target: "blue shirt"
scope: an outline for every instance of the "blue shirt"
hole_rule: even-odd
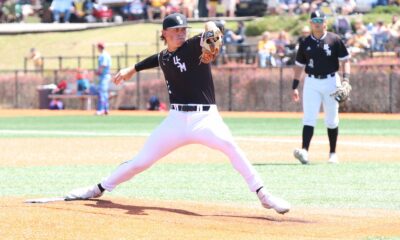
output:
[[[99,55],[98,60],[98,64],[99,68],[101,66],[103,67],[102,71],[99,76],[101,77],[99,78],[105,77],[105,76],[110,74],[111,62],[111,58],[109,54],[105,51],[104,51]]]

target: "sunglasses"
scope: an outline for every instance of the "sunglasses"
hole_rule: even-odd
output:
[[[323,18],[322,18],[314,18],[310,20],[314,23],[321,24],[325,21]]]

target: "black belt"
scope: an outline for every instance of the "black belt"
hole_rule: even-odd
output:
[[[329,77],[334,77],[335,75],[335,73],[330,73],[332,74],[322,75],[318,75],[308,74],[309,77],[320,79],[325,79]]]
[[[209,110],[211,106],[207,105],[187,105],[175,104],[171,104],[171,109],[173,109],[179,111],[189,112],[200,111],[209,111]]]

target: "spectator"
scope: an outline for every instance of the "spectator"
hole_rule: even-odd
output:
[[[207,2],[208,13],[208,17],[216,17],[217,15],[217,9],[219,2],[219,0],[207,0],[208,4]]]
[[[399,47],[400,33],[400,20],[398,20],[398,16],[397,15],[393,15],[392,17],[392,21],[389,25],[388,23],[388,30],[390,34],[389,42],[391,50],[392,49],[396,49],[394,48]]]
[[[299,45],[299,44],[303,42],[305,39],[306,38],[310,35],[311,31],[309,26],[304,26],[302,29],[301,34],[298,39],[297,42],[297,49]]]
[[[267,31],[265,31],[262,36],[262,39],[258,42],[258,46],[259,66],[263,68],[267,67],[267,62],[272,66],[276,66],[276,62],[274,56],[272,55],[276,53],[276,47],[274,42],[270,38],[270,33]]]
[[[299,7],[300,13],[305,14],[307,14],[314,11],[318,8],[318,3],[322,1],[318,0],[319,1],[314,0],[300,0]]]
[[[97,74],[99,79],[98,86],[98,99],[97,110],[96,115],[108,115],[109,107],[109,85],[111,78],[110,72],[111,64],[111,58],[107,51],[105,49],[105,44],[101,42],[97,44],[97,48],[100,54],[98,58],[98,68],[96,74]]]
[[[341,8],[341,14],[344,15],[348,15],[353,13],[356,6],[356,4],[354,0],[344,0],[344,1]]]
[[[295,14],[294,13],[294,9],[297,7],[296,0],[281,0],[279,1],[279,5],[280,11],[278,12],[282,13],[285,12],[290,14],[291,15]]]
[[[153,111],[158,110],[159,110],[160,106],[160,101],[158,97],[153,95],[154,96],[151,96],[147,104],[147,110]]]
[[[193,0],[183,0],[182,11],[183,14],[188,18],[193,18],[193,16],[195,9],[197,1]],[[199,17],[198,14],[197,17]]]
[[[147,7],[147,15],[149,20],[153,20],[155,15],[155,14],[159,14],[161,19],[163,19],[166,15],[166,7],[167,1],[165,0],[149,0]]]
[[[64,23],[69,23],[71,12],[73,9],[73,0],[53,0],[52,4],[51,4],[50,8],[51,12],[52,10],[54,23],[59,23],[60,21],[61,15],[63,15],[63,19]]]
[[[246,37],[245,34],[245,26],[243,21],[238,21],[238,23],[236,31],[231,31],[233,30],[226,29],[224,36],[224,43],[228,44],[237,43],[242,43],[244,42]]]
[[[52,93],[55,94],[64,94],[65,90],[66,90],[68,85],[66,80],[61,80],[57,85],[55,89],[52,90]]]
[[[372,30],[373,43],[372,48],[373,51],[385,51],[386,49],[386,45],[388,42],[389,36],[389,32],[387,28],[385,26],[383,21],[380,20],[376,22],[376,23]]]
[[[77,72],[76,76],[77,84],[77,95],[85,95],[90,93],[90,83],[87,75],[87,71],[85,70],[78,69]]]
[[[52,99],[49,104],[49,109],[52,110],[61,110],[65,109],[64,103],[59,99],[57,98],[53,99]]]
[[[352,29],[351,24],[347,16],[337,16],[335,19],[333,26],[333,32],[334,32],[340,36],[345,43],[351,36]]]
[[[235,10],[236,2],[238,1],[234,0],[222,0],[222,1],[224,8],[225,12],[225,16],[230,17],[235,17]]]
[[[43,60],[41,54],[37,49],[33,48],[30,49],[30,54],[29,58],[32,60],[34,67],[35,70],[38,71],[42,71],[43,69]]]
[[[288,36],[286,31],[283,30],[279,32],[277,39],[275,39],[276,53],[279,57],[279,59],[277,59],[277,65],[283,65],[286,61],[290,60],[286,57],[288,56],[287,47],[290,43]]]
[[[132,2],[127,4],[121,8],[121,12],[123,13],[125,19],[130,20],[132,20],[143,19],[145,14],[144,13],[145,6],[141,0],[133,0]]]
[[[371,36],[369,34],[366,30],[359,29],[359,31],[358,29],[355,35],[354,35],[349,39],[347,44],[348,44],[350,52],[352,55],[356,55],[361,53],[365,53],[371,48],[372,40]]]
[[[179,13],[181,12],[182,0],[169,0],[166,5],[166,15],[168,15],[174,13]]]

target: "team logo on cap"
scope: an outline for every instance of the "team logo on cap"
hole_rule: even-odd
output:
[[[176,18],[180,25],[183,24],[183,21],[179,15],[177,15]]]

